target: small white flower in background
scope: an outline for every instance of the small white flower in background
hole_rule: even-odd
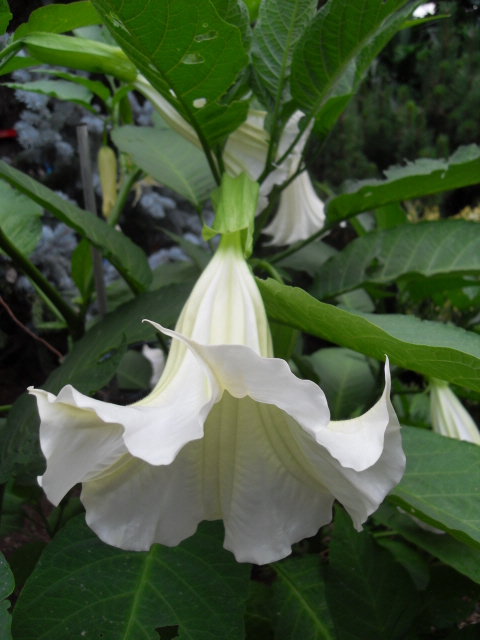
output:
[[[332,519],[332,504],[336,497],[350,514],[357,531],[402,477],[405,466],[398,421],[390,401],[390,375],[387,361],[385,390],[377,404],[360,418],[332,423],[323,391],[312,382],[295,378],[285,361],[273,358],[271,338],[263,301],[243,255],[240,232],[223,236],[218,250],[196,284],[180,316],[174,332],[152,323],[158,330],[173,338],[165,369],[153,393],[133,406],[121,407],[84,396],[68,384],[57,396],[31,387],[30,392],[36,396],[41,419],[40,442],[48,467],[40,481],[49,499],[56,505],[77,482],[83,482],[81,498],[86,510],[86,521],[102,540],[126,550],[146,550],[155,542],[173,546],[195,533],[199,521],[223,519],[225,527],[225,545],[240,562],[269,563],[289,555],[292,544],[315,533]]]
[[[263,233],[273,236],[269,244],[276,245],[286,245],[308,238],[324,227],[325,220],[324,205],[317,195],[308,174],[305,170],[281,193],[279,207],[275,216],[271,223],[263,229]],[[297,170],[300,159],[299,155],[292,160],[289,178]]]
[[[432,425],[434,430],[441,435],[478,444],[480,444],[480,433],[474,421],[461,402],[450,388],[447,382],[432,378],[430,381],[430,404]]]
[[[429,15],[434,15],[436,10],[436,6],[435,2],[429,2],[431,3],[426,3],[419,6],[413,13],[413,18],[423,18]]]
[[[282,192],[278,210],[270,225],[264,229],[265,234],[273,236],[269,244],[276,245],[285,245],[300,240],[304,240],[323,228],[325,221],[324,206],[314,189],[308,174],[305,170]],[[223,153],[223,158],[226,171],[233,178],[245,172],[252,180],[258,180],[263,172],[268,152],[269,134],[264,130],[265,111],[250,109],[247,120],[228,137]],[[257,214],[265,208],[274,185],[281,185],[296,172],[300,164],[302,153],[313,125],[313,121],[306,129],[290,154],[283,163],[273,170],[260,186]],[[170,126],[190,142],[201,148],[196,132],[165,98],[158,93],[143,77],[139,76],[134,86],[147,97]],[[292,144],[299,132],[299,122],[304,114],[300,111],[296,111],[287,122],[278,145],[277,158],[280,159]]]

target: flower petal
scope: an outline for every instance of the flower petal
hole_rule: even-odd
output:
[[[187,351],[180,364],[172,376],[168,377],[165,384],[160,383],[152,393],[137,404],[130,407],[122,407],[123,411],[129,411],[129,418],[125,417],[123,424],[125,428],[124,440],[128,450],[131,454],[153,465],[163,465],[171,463],[182,448],[189,442],[203,437],[203,425],[212,406],[221,396],[216,379],[203,369],[191,352]]]
[[[233,397],[240,398],[248,396],[257,402],[274,405],[288,413],[308,432],[315,433],[329,423],[330,414],[324,392],[311,381],[298,379],[291,371],[288,365],[284,360],[273,358],[265,358],[259,355],[252,349],[243,345],[203,345],[177,332],[166,329],[154,322],[148,321],[159,331],[183,342],[195,355],[210,379],[216,378],[220,387],[227,390]]]
[[[400,432],[400,426],[394,414],[385,431],[382,454],[372,466],[359,472],[351,468],[346,468],[323,447],[316,444],[311,437],[291,421],[291,431],[315,478],[327,487],[331,492],[344,506],[352,518],[355,528],[360,531],[363,523],[369,515],[375,512],[391,489],[399,483],[404,474],[406,461],[402,446]],[[353,448],[358,440],[354,435],[352,441]]]
[[[170,465],[154,466],[127,454],[104,475],[83,484],[81,499],[86,509],[86,522],[104,542],[128,550],[140,551],[148,550],[153,543],[160,543],[169,546],[174,546],[195,533],[198,523],[205,518],[201,497],[201,441],[194,441],[184,447]]]
[[[260,564],[276,561],[290,554],[292,544],[317,532],[320,527],[332,520],[333,495],[311,475],[298,446],[291,436],[286,414],[274,406],[256,403],[251,398],[235,399],[226,391],[220,402],[213,407],[205,425],[204,452],[204,479],[203,502],[210,517],[222,517],[225,524],[225,548],[232,550],[238,562],[253,562]]]
[[[278,210],[272,222],[262,230],[267,235],[273,236],[268,245],[286,245],[308,238],[324,227],[325,221],[324,205],[314,190],[307,171],[303,171],[282,193]],[[292,167],[295,171],[297,167],[293,162]]]
[[[41,420],[40,433],[40,444],[47,461],[47,469],[41,480],[41,484],[51,502],[56,505],[74,485],[103,470],[117,460],[126,450],[123,440],[123,429],[119,424],[103,422],[94,411],[79,408],[78,404],[84,396],[69,385],[64,387],[57,397],[50,393],[29,387],[29,392],[36,397]]]
[[[318,429],[312,434],[318,443],[324,446],[334,458],[338,460],[342,466],[358,471],[363,471],[373,465],[380,457],[384,448],[384,435],[388,427],[399,428],[398,420],[390,400],[391,383],[388,358],[386,358],[385,367],[385,387],[381,398],[369,411],[357,418],[343,421],[331,421],[326,429]]]

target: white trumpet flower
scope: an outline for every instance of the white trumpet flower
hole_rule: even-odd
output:
[[[273,237],[268,244],[275,245],[285,245],[306,239],[324,227],[325,221],[324,205],[315,192],[308,173],[304,171],[289,185],[281,193],[279,207],[271,223],[263,229],[264,233]],[[296,155],[292,160],[289,174],[289,178],[297,171],[300,161],[300,156]]]
[[[272,237],[270,244],[283,245],[306,239],[321,229],[325,222],[324,205],[316,193],[307,172],[303,171],[282,193],[278,210],[271,224],[263,231]],[[247,120],[228,137],[223,153],[223,158],[226,172],[233,178],[245,172],[250,179],[257,181],[263,172],[267,157],[269,142],[269,134],[264,130],[265,111],[250,109]],[[143,76],[139,76],[135,84],[136,88],[148,98],[160,114],[173,129],[194,145],[201,149],[200,142],[194,129],[161,94],[157,92]],[[313,121],[306,129],[288,157],[270,173],[260,186],[257,214],[265,208],[268,202],[268,197],[274,185],[280,185],[296,172],[300,164],[301,156],[312,127]],[[280,159],[289,148],[299,133],[298,123],[304,114],[300,111],[296,111],[287,122],[278,145],[277,159]]]
[[[398,421],[390,401],[390,375],[387,361],[385,390],[377,404],[360,418],[331,423],[325,395],[315,383],[295,378],[285,361],[273,358],[270,331],[261,296],[243,256],[240,232],[224,235],[217,251],[194,288],[173,332],[151,322],[158,330],[173,338],[165,369],[153,393],[134,405],[123,407],[95,400],[66,385],[57,396],[31,387],[30,393],[36,396],[41,419],[40,442],[48,468],[40,481],[49,499],[56,505],[70,488],[81,481],[87,524],[107,543],[129,550],[147,550],[154,542],[174,546],[194,533],[200,520],[224,520],[226,546],[240,562],[269,563],[289,555],[292,544],[315,533],[332,519],[332,504],[336,497],[347,509],[357,530],[401,478],[405,467]]]
[[[447,382],[437,379],[432,378],[430,381],[430,404],[432,425],[434,430],[441,435],[478,444],[480,444],[480,433],[475,423],[470,415],[461,402],[450,388]]]

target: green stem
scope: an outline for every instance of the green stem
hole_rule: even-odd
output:
[[[22,40],[18,40],[4,48],[0,53],[0,57],[4,58],[0,65],[0,70],[4,68],[12,58],[16,55],[18,51],[22,49],[23,45]]]
[[[9,239],[0,227],[0,247],[13,261],[43,292],[52,302],[62,315],[71,333],[74,338],[80,338],[84,333],[84,325],[81,317],[60,295],[56,290],[41,273],[13,243]]]
[[[324,227],[311,236],[305,240],[301,242],[297,243],[293,245],[288,249],[275,255],[267,260],[272,264],[274,264],[285,258],[286,258],[295,253],[331,230],[337,223],[327,222]]]
[[[108,223],[111,227],[116,225],[124,207],[129,194],[135,182],[139,179],[143,172],[140,168],[136,168],[131,173],[126,175],[123,180],[118,194],[108,219]]]
[[[0,413],[4,413],[10,411],[13,405],[2,405],[4,406],[0,406]]]
[[[285,284],[283,280],[276,268],[271,264],[267,260],[255,259],[249,262],[253,268],[257,268],[264,271],[271,277],[281,284]]]

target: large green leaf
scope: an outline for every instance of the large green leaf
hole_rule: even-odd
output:
[[[385,171],[386,180],[369,180],[345,183],[344,193],[333,197],[327,201],[326,207],[328,218],[334,220],[342,219],[361,212],[377,208],[389,204],[480,183],[480,147],[473,145],[460,147],[449,159],[420,159],[405,166],[391,167]]]
[[[96,11],[90,1],[80,1],[69,4],[60,4],[50,5],[37,9],[31,13],[27,22],[19,26],[15,32],[13,40],[17,40],[32,32],[65,33],[78,28],[97,24],[101,24],[101,19]]]
[[[111,95],[110,91],[102,82],[83,77],[83,76],[51,69],[42,68],[41,70],[37,69],[33,69],[32,72],[38,73],[47,74],[78,84],[86,88],[91,92],[99,97],[102,101],[106,102]]]
[[[457,282],[463,276],[469,274],[480,275],[480,228],[477,223],[460,220],[443,220],[416,224],[404,224],[381,232],[372,232],[354,240],[341,252],[329,259],[318,271],[310,292],[315,297],[321,299],[338,295],[369,283],[385,284],[403,277],[414,278],[420,276],[428,278],[442,276],[442,282],[451,277]],[[476,284],[469,281],[464,281],[465,286]]]
[[[274,321],[292,326],[305,332],[383,361],[385,354],[390,358],[391,363],[423,374],[452,382],[476,390],[480,390],[480,336],[456,327],[435,322],[422,321],[412,316],[371,314],[349,311],[320,302],[300,289],[282,285],[271,279],[264,281],[256,279],[269,316]]]
[[[271,565],[277,577],[274,587],[274,597],[272,609],[274,613],[275,629],[275,640],[333,640],[335,636],[332,622],[326,602],[323,570],[319,556],[313,555],[291,558]]]
[[[250,18],[247,6],[246,5],[243,0],[212,0],[218,15],[225,21],[239,29],[241,34],[244,47],[246,51],[249,51],[251,45],[252,35],[252,30],[250,24]]]
[[[133,290],[144,291],[151,282],[152,275],[144,252],[128,238],[108,225],[102,220],[90,212],[82,209],[66,201],[48,188],[0,160],[0,176],[13,186],[50,212],[61,221],[72,228],[83,237],[90,241],[117,269]]]
[[[402,441],[407,460],[407,469],[401,482],[390,494],[389,500],[395,504],[400,506],[407,512],[436,527],[449,533],[455,538],[480,549],[480,449],[477,445],[444,437],[430,431],[413,427],[403,427],[402,432]]]
[[[24,91],[36,93],[65,101],[76,103],[91,111],[95,112],[90,105],[93,98],[93,93],[85,86],[65,80],[40,80],[22,83],[7,82],[2,85],[14,89],[18,89]]]
[[[360,3],[349,0],[329,0],[321,9],[299,42],[294,52],[292,63],[291,88],[294,99],[303,112],[317,114],[322,108],[326,117],[326,104],[330,99],[334,101],[334,116],[328,115],[331,126],[356,88],[369,65],[395,33],[402,28],[404,21],[422,0],[416,0],[406,6],[407,0],[391,0],[384,2],[377,0],[364,0]],[[340,105],[336,104],[340,99]]]
[[[265,0],[260,6],[258,19],[253,33],[252,52],[252,64],[257,80],[259,94],[267,106],[272,111],[277,100],[285,102],[291,99],[289,87],[290,69],[294,47],[315,15],[317,4],[316,0]]]
[[[131,156],[135,164],[156,180],[180,194],[198,207],[209,197],[211,192],[216,186],[204,154],[176,132],[169,128],[149,128],[130,125],[119,128],[113,131],[112,136],[113,140],[119,149]]]
[[[109,0],[93,0],[93,4],[99,12],[114,38],[142,73],[161,94],[188,120],[210,145],[220,142],[245,119],[248,108],[248,101],[236,102],[229,105],[220,105],[218,101],[235,81],[238,74],[248,64],[248,58],[243,49],[240,31],[220,18],[212,3],[208,0]]]
[[[86,525],[82,515],[69,522],[46,549],[36,569],[25,586],[16,605],[13,621],[15,640],[63,640],[67,638],[98,637],[108,640],[158,639],[157,628],[179,626],[179,638],[195,640],[240,640],[244,638],[243,614],[248,591],[250,568],[248,564],[236,563],[232,554],[222,548],[224,532],[220,522],[203,523],[195,535],[173,548],[155,544],[149,552],[133,553],[103,544]]]
[[[35,247],[41,236],[42,228],[41,222],[42,208],[32,201],[12,188],[2,180],[0,180],[0,227],[14,245],[23,253],[27,256],[31,254]]]
[[[388,503],[384,503],[373,516],[375,521],[389,527],[400,534],[410,542],[436,557],[442,562],[449,565],[480,585],[480,550],[461,543],[449,534],[432,533],[423,529],[413,520]],[[408,431],[404,430],[403,435]]]
[[[418,607],[418,595],[409,575],[401,565],[397,564],[388,552],[375,544],[370,535],[366,531],[359,533],[354,530],[349,516],[342,509],[336,509],[334,530],[330,547],[328,580],[326,593],[330,612],[334,621],[339,640],[367,639],[372,640],[399,640],[405,638],[415,618]]]
[[[0,0],[0,35],[4,35],[12,16],[11,12],[10,12],[7,0]]]
[[[11,640],[11,624],[12,620],[8,610],[10,606],[10,602],[6,599],[12,592],[15,586],[13,576],[8,564],[3,556],[0,552],[0,637],[3,640]]]
[[[5,56],[10,51],[22,48],[37,62],[96,73],[112,75],[120,80],[131,82],[137,77],[137,70],[119,47],[87,39],[57,34],[40,32],[28,34],[0,53]]]
[[[150,324],[141,322],[143,318],[151,319],[165,326],[173,326],[176,321],[193,285],[192,280],[184,283],[165,287],[160,290],[142,294],[133,300],[120,306],[89,330],[76,344],[62,365],[53,372],[41,388],[56,394],[65,384],[72,384],[82,392],[88,394],[101,388],[113,377],[122,359],[126,345],[153,339],[156,331]],[[7,481],[12,475],[31,478],[43,472],[44,460],[39,448],[38,439],[39,420],[34,397],[24,394],[14,404],[9,414],[6,426],[0,429],[0,481]],[[111,354],[106,359],[105,354]]]

